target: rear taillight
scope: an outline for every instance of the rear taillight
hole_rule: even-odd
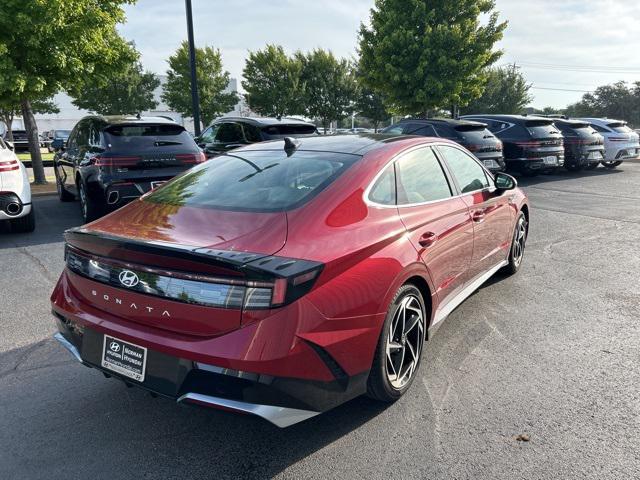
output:
[[[609,141],[618,142],[627,142],[631,140],[627,137],[609,137],[608,139]]]
[[[123,167],[134,166],[143,159],[139,156],[130,156],[108,157],[96,156],[98,157],[94,157],[94,165],[102,167]]]
[[[19,166],[18,161],[14,160],[11,160],[7,161],[0,161],[0,172],[5,172],[18,170]]]
[[[543,146],[541,142],[532,141],[530,142],[515,142],[516,145],[521,147],[534,148],[542,147]]]
[[[205,153],[202,151],[192,154],[177,154],[175,158],[185,164],[196,164],[205,162],[207,159]]]
[[[471,152],[475,152],[479,150],[480,148],[480,146],[476,144],[468,143],[462,143],[461,145]]]
[[[290,266],[301,263],[290,277],[272,277],[270,269],[266,269],[262,272],[253,268],[248,273],[262,273],[261,279],[216,277],[164,270],[95,256],[67,244],[65,251],[66,266],[70,271],[95,281],[121,288],[125,287],[129,290],[165,298],[169,300],[212,307],[250,310],[276,308],[295,301],[310,290],[324,265],[314,262],[276,257],[268,257],[259,261],[272,264],[275,269],[285,270]],[[125,285],[120,280],[125,270],[128,278],[136,280]],[[299,268],[307,269],[301,273]]]

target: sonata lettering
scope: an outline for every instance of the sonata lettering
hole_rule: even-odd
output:
[[[104,301],[121,305],[123,304],[122,299],[116,297],[112,298],[107,294],[102,294],[102,298]],[[129,307],[130,309],[134,310],[138,310],[137,304],[132,302]],[[171,317],[170,312],[166,310],[163,310],[161,316]],[[95,290],[91,290],[91,295],[95,297],[99,297],[101,295]],[[150,313],[156,308],[148,306],[143,307]]]

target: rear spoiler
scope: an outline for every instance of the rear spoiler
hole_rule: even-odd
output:
[[[213,266],[229,268],[242,272],[252,277],[267,278],[289,278],[302,276],[310,272],[318,272],[324,266],[321,262],[248,252],[212,249],[204,247],[187,246],[161,241],[142,241],[129,238],[116,236],[91,230],[84,227],[77,227],[65,231],[64,236],[67,243],[78,249],[92,252],[91,246],[96,246],[109,249],[120,248],[136,252],[145,253],[185,260],[198,262]]]

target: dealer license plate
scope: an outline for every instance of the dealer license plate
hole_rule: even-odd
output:
[[[593,151],[588,154],[588,159],[601,159],[602,157],[602,156],[601,152],[597,151]]]
[[[553,156],[547,156],[549,157],[544,157],[543,160],[545,165],[557,165],[558,162],[557,157]]]
[[[103,344],[103,349],[101,365],[102,367],[139,382],[143,382],[145,377],[147,350],[146,348],[106,335],[105,334]]]

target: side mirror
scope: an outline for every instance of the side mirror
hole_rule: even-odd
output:
[[[517,186],[517,182],[515,178],[510,175],[501,172],[497,172],[494,177],[494,181],[496,189],[500,191],[505,191],[515,189]]]
[[[15,151],[15,148],[13,142],[7,141],[5,141],[6,144],[11,151]]]

